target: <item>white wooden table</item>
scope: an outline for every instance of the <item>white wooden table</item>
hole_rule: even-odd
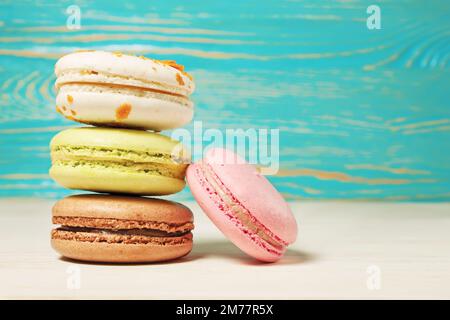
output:
[[[260,264],[244,255],[222,236],[194,203],[186,203],[194,211],[196,222],[194,251],[188,256],[175,262],[149,265],[106,265],[79,263],[62,259],[49,246],[50,210],[53,202],[48,200],[4,199],[0,201],[0,298],[6,299],[39,298],[45,299],[60,298],[64,299],[93,298],[175,299],[180,298],[260,298],[277,299],[310,298],[450,298],[450,204],[410,204],[350,202],[314,202],[292,203],[300,228],[300,237],[281,262],[274,264]]]

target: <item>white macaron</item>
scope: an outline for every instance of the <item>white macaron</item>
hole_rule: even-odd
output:
[[[84,123],[102,126],[108,126],[138,128],[158,131],[180,127],[191,121],[193,114],[193,104],[189,97],[195,89],[194,83],[191,76],[184,71],[184,67],[172,61],[160,61],[142,57],[102,51],[81,51],[64,56],[56,62],[55,71],[57,78],[55,85],[57,92],[56,104],[57,111],[69,119]]]

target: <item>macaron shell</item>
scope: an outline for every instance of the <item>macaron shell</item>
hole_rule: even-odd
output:
[[[60,90],[56,98],[56,102],[59,112],[69,119],[84,123],[96,125],[149,129],[159,131],[176,128],[183,126],[191,121],[193,116],[193,108],[172,101],[164,100],[160,98],[145,97],[126,94],[102,92],[82,91]],[[68,96],[70,96],[70,102],[68,102]]]
[[[233,153],[224,149],[210,149],[205,156],[204,162],[208,164],[221,181],[227,188],[252,215],[261,223],[272,232],[287,243],[292,243],[296,240],[297,234],[297,224],[292,212],[286,202],[280,194],[266,178],[258,172],[255,166],[248,164]],[[231,164],[229,159],[236,159]]]
[[[184,188],[185,184],[184,180],[138,172],[125,172],[117,170],[113,168],[101,167],[76,167],[57,165],[52,165],[49,172],[51,177],[58,183],[66,188],[100,192],[119,193],[141,195],[166,195],[175,193],[180,191]]]
[[[193,82],[187,75],[173,67],[163,62],[142,57],[138,57],[119,53],[115,53],[103,51],[88,51],[86,52],[77,52],[66,55],[57,61],[55,68],[55,74],[58,76],[65,71],[80,70],[88,70],[138,79],[144,81],[155,81],[175,87],[181,87],[191,93],[194,91],[195,87]],[[182,81],[178,81],[181,77]]]
[[[163,222],[169,224],[181,224],[189,222],[193,222],[193,215],[190,209],[179,203],[167,200],[157,198],[137,197],[113,195],[95,194],[81,194],[66,197],[56,202],[52,209],[52,217],[69,217],[100,218],[142,221]]]
[[[193,164],[188,167],[187,172],[187,180],[191,191],[199,205],[217,227],[230,241],[247,254],[261,261],[268,262],[274,262],[280,259],[283,252],[278,254],[268,251],[256,242],[251,239],[248,233],[243,232],[242,228],[230,219],[213,199],[214,195],[212,190],[207,191],[200,181],[203,179],[200,168],[198,164]]]
[[[51,239],[51,245],[57,252],[66,257],[78,260],[94,262],[129,263],[140,263],[165,261],[179,258],[188,254],[192,249],[192,241],[184,244],[172,245],[138,244],[105,243],[101,242],[85,242],[70,240]]]

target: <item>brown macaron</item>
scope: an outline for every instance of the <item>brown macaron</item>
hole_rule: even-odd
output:
[[[187,255],[192,249],[192,235],[191,231],[194,227],[192,212],[186,207],[178,203],[161,199],[94,194],[68,196],[55,204],[52,211],[52,222],[61,226],[52,230],[51,237],[52,247],[63,256],[74,259],[95,262],[131,263],[155,262],[175,259]]]

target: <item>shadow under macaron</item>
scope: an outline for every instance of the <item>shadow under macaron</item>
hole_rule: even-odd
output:
[[[196,260],[201,257],[194,257],[189,254],[185,255],[185,256],[171,260],[162,261],[148,262],[129,262],[131,263],[123,262],[119,263],[115,262],[102,262],[88,261],[72,259],[67,257],[61,256],[59,258],[60,261],[84,265],[112,266],[127,266],[160,265],[166,265],[190,262]]]
[[[315,260],[316,256],[310,253],[293,249],[288,249],[280,260],[272,263],[262,262],[247,255],[227,240],[218,241],[198,242],[194,244],[193,250],[188,254],[182,257],[172,260],[151,262],[133,263],[92,262],[73,259],[62,256],[58,257],[60,261],[86,265],[113,266],[131,266],[154,265],[167,265],[192,262],[201,259],[217,257],[228,258],[239,264],[253,266],[264,266],[268,267],[273,266],[303,264]]]
[[[234,245],[228,241],[224,240],[222,241],[195,242],[192,252],[188,255],[192,256],[196,260],[201,258],[216,257],[223,257],[231,259],[238,263],[245,265],[264,266],[275,266],[286,265],[301,264],[315,260],[316,258],[313,254],[293,249],[288,249],[280,260],[272,263],[262,262],[247,255]]]

